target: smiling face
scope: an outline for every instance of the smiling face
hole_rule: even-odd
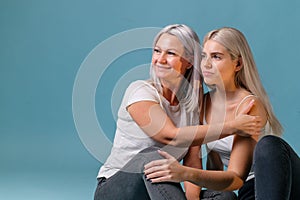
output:
[[[205,42],[202,55],[201,68],[205,83],[208,85],[214,85],[218,87],[222,87],[223,83],[225,88],[235,88],[234,79],[236,72],[240,70],[240,67],[237,59],[233,60],[232,59],[230,54],[224,46],[217,42],[213,40],[209,40]]]
[[[154,47],[152,58],[152,64],[155,70],[156,76],[162,80],[174,81],[176,79],[181,79],[185,73],[188,68],[192,66],[191,65],[187,60],[183,58],[184,54],[184,48],[182,44],[179,39],[175,36],[166,33],[161,35],[156,44]]]

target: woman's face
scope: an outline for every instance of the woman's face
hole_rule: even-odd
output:
[[[225,88],[234,87],[234,80],[235,74],[240,68],[237,60],[232,60],[231,56],[227,50],[224,46],[217,42],[212,40],[207,40],[209,41],[205,42],[202,54],[201,68],[204,79],[204,82],[208,85],[213,85],[220,86],[224,85]]]
[[[182,78],[186,71],[191,65],[184,57],[183,59],[184,52],[184,48],[182,44],[179,39],[175,36],[166,33],[161,35],[156,44],[154,47],[154,49],[152,57],[152,64],[155,70],[155,72],[158,78],[173,81],[178,78]]]

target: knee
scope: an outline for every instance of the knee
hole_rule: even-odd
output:
[[[162,156],[158,153],[159,147],[153,146],[148,148],[147,148],[143,150],[140,152],[139,153],[140,157],[144,162],[144,164],[146,164],[150,162],[155,160],[162,159]]]
[[[261,152],[268,151],[274,147],[275,147],[281,144],[281,138],[280,138],[276,136],[270,135],[266,135],[268,136],[265,136],[259,140],[256,146],[255,151],[257,153]]]
[[[157,151],[158,148],[156,147],[150,147],[143,150],[138,153],[129,161],[127,163],[122,169],[124,171],[133,173],[143,173],[144,169],[144,165],[154,160],[161,159],[161,157],[159,157],[159,155]]]
[[[261,159],[263,160],[273,155],[273,156],[280,151],[277,150],[284,148],[284,143],[282,142],[283,140],[279,137],[271,135],[267,135],[260,139],[257,144],[254,152],[254,156],[255,160]]]
[[[140,153],[145,154],[155,152],[160,149],[159,147],[155,146],[151,146],[149,147],[144,149],[140,151]]]

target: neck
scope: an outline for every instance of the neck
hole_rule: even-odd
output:
[[[170,82],[172,81],[167,81],[163,80],[162,82],[161,80],[163,91],[163,95],[170,103],[170,105],[177,105],[179,103],[177,98],[176,95],[179,89],[180,85],[180,81],[176,81]]]
[[[234,100],[239,96],[240,92],[241,89],[235,86],[228,87],[224,86],[226,87],[215,87],[214,94],[213,93],[213,98],[216,100],[222,100],[228,102]]]

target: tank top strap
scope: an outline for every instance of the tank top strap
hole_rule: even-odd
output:
[[[241,100],[236,108],[235,113],[235,118],[237,116],[237,112],[242,103],[246,101],[248,98],[253,97],[257,97],[255,95],[251,94],[246,96]]]

